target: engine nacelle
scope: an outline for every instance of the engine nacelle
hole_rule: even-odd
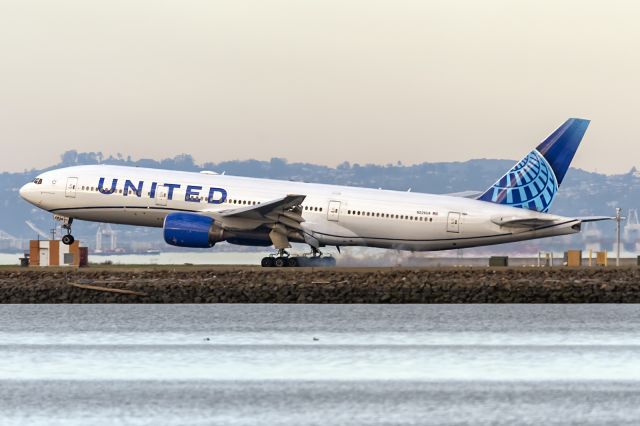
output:
[[[224,241],[226,239],[225,232],[221,227],[217,226],[212,218],[203,215],[192,213],[170,213],[165,217],[163,229],[164,231],[164,238],[167,243],[175,246],[197,248],[208,248],[214,246],[216,242]]]

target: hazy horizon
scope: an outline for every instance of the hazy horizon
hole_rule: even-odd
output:
[[[640,25],[640,3],[629,1],[561,1],[511,2],[507,0],[399,1],[354,0],[313,2],[305,0],[163,1],[4,0],[0,2],[0,137],[6,154],[0,158],[1,171],[20,171],[53,165],[64,150],[101,151],[107,156],[122,153],[137,158],[166,158],[188,152],[199,164],[229,160],[284,158],[290,161],[334,166],[344,161],[362,164],[410,164],[489,158],[519,160],[570,116],[593,120],[571,166],[607,174],[625,173],[640,163],[640,130],[635,124],[636,94],[640,92]]]
[[[329,165],[307,161],[290,161],[285,158],[279,157],[275,157],[264,159],[249,158],[213,161],[198,161],[187,153],[180,153],[170,157],[153,157],[135,158],[125,153],[118,153],[106,155],[100,152],[86,152],[76,151],[79,157],[94,154],[103,154],[102,160],[97,160],[94,162],[88,162],[80,158],[75,164],[79,165],[98,164],[119,164],[123,161],[127,163],[135,163],[149,161],[158,163],[176,161],[180,161],[182,157],[186,155],[191,157],[194,165],[201,168],[211,164],[216,165],[222,163],[247,162],[256,161],[269,163],[274,160],[282,160],[286,163],[291,165],[298,164],[309,164],[310,166],[327,167],[331,169],[336,169],[342,164],[346,162],[351,167],[355,166],[366,167],[406,167],[419,166],[425,164],[447,164],[464,163],[478,161],[485,161],[512,162],[515,166],[521,159],[497,158],[471,158],[463,160],[439,161],[427,161],[411,163],[405,163],[401,161],[384,163],[364,163],[346,161],[335,165]],[[49,164],[39,168],[25,169],[17,171],[6,171],[0,170],[0,173],[28,173],[34,171],[38,171],[65,164],[65,167],[70,167],[69,161],[62,157],[67,153],[76,150],[71,150],[61,154]],[[581,170],[590,173],[595,173],[607,176],[624,175],[632,172],[634,168],[618,173],[614,173],[596,172],[571,165],[571,169]],[[505,166],[504,170],[502,169],[496,170],[496,177],[507,171],[510,166]],[[211,170],[219,173],[227,171],[214,169]],[[135,167],[148,167],[144,165],[135,165]]]

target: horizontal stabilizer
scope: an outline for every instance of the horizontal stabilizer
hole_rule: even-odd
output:
[[[463,191],[454,193],[442,194],[443,195],[455,197],[466,198],[476,199],[483,194],[483,191],[466,190],[468,191]]]
[[[577,217],[576,219],[584,223],[591,222],[603,221],[608,220],[616,220],[616,217],[602,216],[591,216],[587,217]]]
[[[558,221],[557,219],[552,217],[548,218],[525,218],[513,216],[509,217],[501,217],[493,217],[491,221],[496,224],[503,227],[522,228],[534,229],[539,227],[544,226],[550,225]]]
[[[551,225],[567,220],[569,218],[563,218],[551,216],[547,217],[536,217],[526,218],[515,216],[498,216],[491,219],[492,222],[502,227],[517,228],[530,229],[534,229]],[[610,220],[615,220],[615,217],[601,216],[591,216],[587,217],[577,217],[572,219],[583,223]]]

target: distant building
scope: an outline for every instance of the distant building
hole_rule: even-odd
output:
[[[87,253],[87,247],[79,247],[79,241],[77,240],[72,244],[67,246],[58,240],[30,240],[30,247],[29,265],[42,267],[53,266],[86,266],[88,262]]]

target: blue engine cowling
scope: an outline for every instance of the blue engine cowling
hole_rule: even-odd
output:
[[[163,227],[164,233],[164,238],[167,243],[175,246],[197,248],[208,248],[214,246],[216,242],[223,241],[224,230],[214,225],[214,220],[206,216],[193,213],[170,213],[165,218]]]

